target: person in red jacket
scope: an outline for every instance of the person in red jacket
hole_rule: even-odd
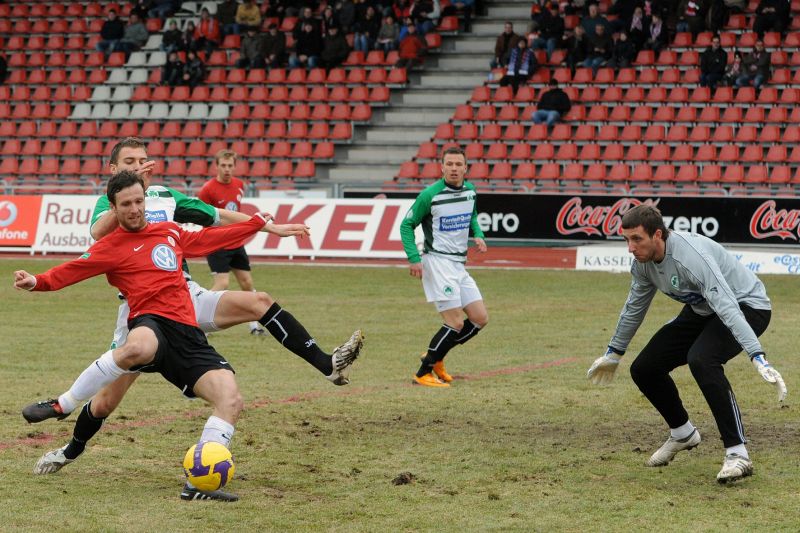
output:
[[[407,34],[401,41],[398,48],[399,54],[399,59],[395,65],[398,68],[411,68],[422,64],[424,55],[427,49],[425,42],[419,36],[416,31],[416,27],[412,24],[407,24]]]
[[[145,214],[144,184],[142,178],[130,171],[122,171],[109,179],[107,196],[120,227],[94,244],[80,257],[35,276],[25,271],[14,272],[15,288],[31,291],[55,291],[102,273],[126,297],[130,307],[128,340],[122,347],[107,351],[89,365],[68,390],[56,400],[29,405],[22,412],[36,410],[41,417],[63,417],[123,374],[135,372],[158,372],[189,398],[200,396],[211,404],[213,411],[204,428],[199,441],[214,441],[228,447],[243,403],[231,366],[207,341],[195,318],[193,303],[181,269],[183,257],[199,257],[223,246],[239,246],[267,223],[269,216],[258,214],[246,221],[222,227],[205,228],[197,232],[186,231],[174,222],[148,223]],[[187,483],[181,495],[183,499],[215,499],[233,501],[239,497],[220,491],[204,493]]]
[[[221,32],[219,23],[217,19],[211,17],[208,9],[204,7],[201,11],[201,17],[200,21],[196,27],[194,35],[197,50],[204,49],[207,55],[220,46]]]

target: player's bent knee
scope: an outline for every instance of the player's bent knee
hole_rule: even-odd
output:
[[[254,310],[256,314],[260,313],[257,318],[261,318],[264,314],[275,302],[275,301],[268,293],[261,291],[255,293],[256,297],[255,309]]]

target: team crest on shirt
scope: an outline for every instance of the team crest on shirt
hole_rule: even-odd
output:
[[[443,287],[443,292],[445,296],[452,296],[454,292],[454,289],[450,286],[448,285]]]
[[[229,211],[237,211],[237,205],[236,203],[231,201],[226,204],[225,209]]]
[[[176,271],[179,265],[175,251],[167,245],[159,244],[153,250],[151,256],[153,263],[157,268],[167,271]]]
[[[671,285],[675,288],[678,289],[679,287],[679,283],[677,275],[673,275],[670,280]]]

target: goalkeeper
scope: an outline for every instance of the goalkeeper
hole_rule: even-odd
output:
[[[658,331],[631,364],[630,372],[634,382],[666,421],[670,429],[670,438],[645,462],[648,467],[666,466],[678,452],[696,447],[702,441],[699,432],[690,421],[670,372],[679,366],[688,365],[712,412],[727,453],[716,481],[727,483],[752,475],[753,465],[748,454],[741,413],[722,366],[744,349],[763,378],[776,386],[778,402],[786,397],[786,387],[780,374],[768,363],[758,338],[766,329],[771,317],[771,305],[762,282],[719,244],[704,236],[667,230],[658,208],[639,204],[622,217],[622,233],[634,258],[630,291],[606,353],[594,362],[588,372],[589,379],[597,385],[611,382],[621,357],[645,316],[654,295],[659,290],[685,305],[679,314]]]

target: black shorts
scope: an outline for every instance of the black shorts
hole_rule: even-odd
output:
[[[221,250],[213,253],[207,256],[207,261],[213,275],[227,273],[232,269],[247,271],[251,270],[248,256],[243,246],[238,248],[230,250]]]
[[[223,369],[234,371],[228,362],[208,343],[205,335],[199,328],[187,325],[153,314],[144,314],[129,321],[128,325],[130,332],[139,327],[147,327],[154,332],[158,341],[158,348],[153,361],[149,364],[132,367],[131,370],[147,373],[159,373],[166,379],[181,390],[184,395],[190,398],[195,397],[193,387],[200,377],[210,370]]]

